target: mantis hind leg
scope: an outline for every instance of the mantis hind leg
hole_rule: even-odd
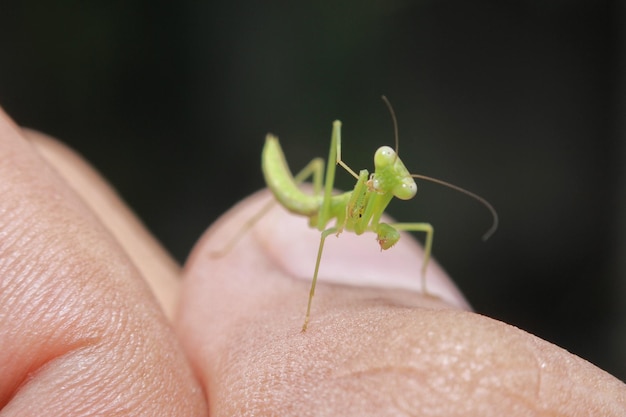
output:
[[[321,194],[323,177],[322,177],[324,169],[324,161],[320,158],[314,158],[300,171],[294,176],[295,182],[299,184],[303,182],[310,177],[313,179],[314,194],[318,195]]]
[[[325,230],[321,233],[320,242],[317,255],[315,268],[313,277],[310,289],[308,303],[304,321],[301,332],[305,332],[307,328],[310,316],[312,302],[315,292],[316,285],[320,266],[323,249],[325,241],[328,236],[337,232],[338,228],[336,227],[332,227]]]
[[[432,243],[434,230],[431,224],[427,223],[397,223],[389,225],[399,231],[405,231],[424,232],[425,234],[424,253],[421,270],[421,274],[422,290],[424,294],[428,294],[426,279],[426,270],[431,257]]]
[[[257,213],[247,220],[235,234],[220,248],[215,250],[210,253],[210,257],[221,257],[228,253],[250,229],[272,209],[278,203],[274,198],[263,206]],[[316,158],[312,160],[299,172],[294,177],[295,182],[299,184],[303,182],[310,177],[313,179],[314,194],[319,195],[322,190],[322,176],[324,169],[324,161],[320,158]]]

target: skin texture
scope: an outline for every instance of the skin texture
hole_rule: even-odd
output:
[[[40,135],[25,133],[0,112],[0,281],[0,416],[87,415],[125,416],[154,415],[206,415],[205,396],[165,314],[174,306],[165,306],[166,296],[157,301],[147,283],[159,285],[169,281],[178,284],[178,275],[170,260],[158,259],[162,254],[150,239],[145,242],[134,232],[139,226],[121,206],[109,189],[95,173]],[[72,169],[85,177],[74,184],[62,176]],[[151,251],[158,268],[145,266],[148,256],[139,256]],[[99,198],[110,202],[97,212],[91,208]]]
[[[319,233],[306,227],[306,219],[292,216],[276,206],[224,256],[212,257],[269,197],[265,192],[243,202],[211,228],[198,243],[182,272],[106,185],[82,160],[52,140],[17,127],[0,113],[0,386],[0,416],[80,415],[267,416],[382,415],[461,416],[590,415],[617,416],[626,415],[626,385],[578,357],[512,326],[472,313],[458,291],[435,262],[428,268],[429,287],[437,297],[419,295],[420,248],[406,235],[393,249],[380,254],[373,236],[328,238],[308,331],[300,333]]]

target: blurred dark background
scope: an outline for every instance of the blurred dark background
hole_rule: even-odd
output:
[[[256,2],[147,1],[133,0],[97,2],[23,0],[0,5],[0,104],[19,123],[55,135],[79,151],[106,176],[160,240],[182,262],[203,230],[238,200],[263,186],[259,160],[265,132],[278,133],[294,172],[315,156],[326,156],[332,119],[343,120],[344,159],[355,169],[370,168],[376,147],[393,143],[392,122],[379,95],[387,94],[399,119],[401,157],[410,170],[450,181],[485,196],[500,212],[501,228],[486,244],[479,239],[491,222],[487,211],[471,199],[447,189],[423,182],[416,200],[392,203],[390,213],[402,221],[429,221],[436,227],[434,254],[454,278],[478,312],[506,321],[570,350],[626,380],[626,227],[625,142],[623,2],[603,0],[434,1]],[[344,190],[353,186],[350,176],[341,175],[336,185]]]

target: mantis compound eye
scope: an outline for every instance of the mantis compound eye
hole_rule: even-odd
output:
[[[394,163],[397,158],[396,152],[392,148],[388,146],[381,146],[376,152],[374,158],[374,164],[376,169],[383,168],[388,166]]]
[[[417,186],[413,178],[409,176],[404,178],[399,184],[394,187],[393,192],[394,196],[402,200],[408,200],[412,198],[416,195],[417,191]]]

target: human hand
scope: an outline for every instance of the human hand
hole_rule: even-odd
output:
[[[198,416],[208,414],[205,397],[166,315],[172,312],[178,297],[179,269],[133,217],[101,179],[73,153],[42,135],[21,130],[0,111],[0,416],[76,416],[91,415],[124,416],[155,415]]]
[[[319,234],[306,227],[306,221],[274,209],[227,254],[216,259],[208,254],[221,246],[260,205],[263,194],[245,201],[202,237],[186,266],[180,295],[177,268],[94,174],[62,148],[31,133],[35,148],[22,138],[26,134],[0,116],[0,214],[0,323],[1,415],[206,415],[208,398],[212,415],[525,415],[541,414],[580,415],[623,415],[626,410],[626,386],[603,371],[557,347],[513,327],[466,311],[467,306],[436,264],[429,271],[429,285],[442,299],[427,298],[409,289],[418,279],[414,262],[420,262],[419,249],[407,238],[381,256],[354,259],[376,244],[368,239],[347,234],[328,240],[308,332],[300,332]],[[361,286],[366,274],[378,288]],[[167,320],[177,303],[179,307],[173,324]],[[347,285],[323,283],[332,278]]]
[[[407,235],[391,249],[381,253],[374,238],[347,233],[327,238],[308,331],[300,332],[320,233],[306,226],[306,219],[288,214],[279,207],[267,214],[228,254],[216,259],[209,255],[228,241],[271,197],[264,191],[238,205],[207,232],[196,247],[185,268],[185,283],[177,326],[186,349],[212,399],[211,406],[216,415],[353,415],[357,416],[410,415],[431,416],[624,415],[626,411],[626,385],[600,369],[558,347],[514,327],[468,311],[468,305],[436,262],[428,270],[429,289],[441,298],[427,297],[411,289],[419,289],[420,248]]]

